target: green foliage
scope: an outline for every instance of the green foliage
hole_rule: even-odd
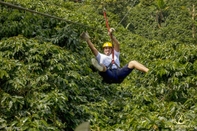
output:
[[[174,39],[178,38],[179,41],[185,43],[191,43],[196,44],[196,36],[194,39],[192,36],[192,26],[193,22],[192,17],[192,4],[196,5],[196,2],[192,1],[187,1],[183,2],[174,1],[172,2],[160,0],[156,0],[155,2],[152,2],[148,4],[143,4],[142,5],[143,1],[136,6],[131,9],[129,14],[126,16],[128,17],[126,22],[124,23],[124,27],[126,27],[131,31],[136,34],[141,35],[149,39],[155,39],[161,41],[166,41],[170,39]],[[162,20],[159,23],[160,25],[158,26],[158,19]]]
[[[80,93],[79,88],[77,84],[80,79],[84,78],[77,73],[81,70],[76,64],[75,57],[67,51],[57,46],[52,45],[51,43],[47,43],[39,44],[36,40],[32,39],[26,39],[21,36],[16,36],[18,37],[13,37],[1,42],[1,65],[1,85],[3,85],[1,88],[1,118],[7,121],[5,126],[0,128],[5,129],[9,128],[11,129],[18,128],[22,130],[26,129],[28,127],[30,129],[43,130],[54,129],[52,130],[61,129],[65,129],[69,130],[74,124],[69,125],[66,123],[73,123],[70,118],[74,117],[73,114],[81,116],[83,114],[80,110],[74,108],[79,108],[76,104],[81,101],[85,102],[87,98],[78,96]],[[12,125],[12,121],[13,122],[11,118],[17,119]],[[24,123],[18,124],[23,121]],[[9,114],[8,116],[5,114]]]
[[[0,6],[0,69],[0,130],[58,130],[72,131],[76,126],[85,121],[90,121],[92,131],[114,131],[149,130],[157,131],[164,130],[195,130],[197,123],[197,97],[196,92],[197,80],[196,73],[197,63],[196,38],[192,37],[192,27],[196,20],[192,20],[192,5],[197,3],[194,1],[182,1],[144,0],[128,1],[106,0],[89,1],[78,2],[59,0],[38,1],[24,0],[5,0],[8,2],[30,9],[62,18],[62,20],[58,20],[1,5]],[[103,15],[103,7],[106,8],[110,26],[116,28],[115,35],[121,43],[121,66],[125,65],[131,60],[136,60],[147,66],[150,70],[146,75],[135,70],[120,84],[113,84],[109,85],[101,82],[101,78],[90,64],[90,58],[93,57],[88,47],[78,38],[82,31],[88,31],[95,46],[100,49],[103,42],[108,41],[107,31]],[[164,20],[159,28],[156,19],[157,13],[162,10]]]
[[[155,2],[157,6],[157,8],[161,10],[164,9],[165,9],[166,5],[164,1],[165,0],[155,0]]]

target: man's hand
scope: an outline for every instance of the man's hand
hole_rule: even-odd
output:
[[[110,28],[108,32],[108,35],[113,35],[111,34],[116,31],[115,30],[114,28]]]
[[[81,39],[82,39],[86,41],[90,39],[90,37],[88,33],[89,32],[84,32],[80,35]]]

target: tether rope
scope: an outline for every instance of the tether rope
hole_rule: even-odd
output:
[[[110,31],[110,27],[108,21],[106,11],[105,7],[103,11],[106,24],[106,25],[108,32]],[[114,64],[115,63],[114,60],[114,48],[112,51],[112,59],[111,63]],[[112,33],[109,34],[111,39],[112,45],[113,47],[113,44]]]

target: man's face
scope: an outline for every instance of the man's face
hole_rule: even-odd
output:
[[[104,49],[104,54],[108,56],[112,53],[112,47],[106,47],[102,48]]]

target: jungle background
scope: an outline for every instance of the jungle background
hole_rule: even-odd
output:
[[[40,130],[44,131],[72,131],[82,122],[90,122],[92,131],[137,131],[141,130],[154,131],[192,131],[197,130],[197,53],[196,47],[197,43],[196,29],[197,23],[197,0],[77,0],[2,0],[0,6],[0,119],[0,130],[15,131],[36,131]],[[98,73],[91,64],[90,59],[94,57],[86,43],[80,39],[80,34],[84,31],[88,32],[92,41],[99,50],[102,51],[102,44],[111,39],[108,35],[103,14],[105,8],[107,15],[110,27],[116,28],[114,34],[121,44],[121,66],[123,66],[131,60],[136,60],[143,64],[151,70],[145,74],[135,70],[120,84],[108,84],[102,83],[102,80]],[[31,12],[18,8],[23,8],[35,11]],[[13,7],[4,3],[9,3],[17,7]],[[37,15],[36,11],[42,13]]]

